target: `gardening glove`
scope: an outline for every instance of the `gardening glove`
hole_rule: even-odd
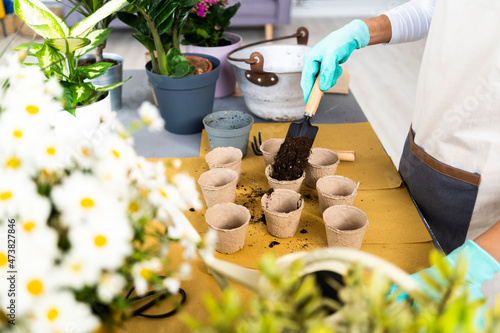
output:
[[[320,72],[319,86],[322,91],[326,91],[336,84],[337,79],[342,74],[342,69],[339,65],[346,61],[354,50],[364,47],[369,44],[370,36],[367,25],[362,20],[354,20],[340,29],[333,32],[323,39],[305,54],[301,80],[301,85],[304,96],[304,101],[307,102],[318,72]]]

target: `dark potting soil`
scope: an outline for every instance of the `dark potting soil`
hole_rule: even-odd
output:
[[[305,170],[314,139],[307,137],[286,137],[276,156],[275,161],[273,164],[273,172],[271,173],[271,177],[278,180],[294,180],[300,178]]]

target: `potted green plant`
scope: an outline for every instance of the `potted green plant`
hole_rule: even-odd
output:
[[[104,39],[95,49],[95,54],[88,53],[79,58],[79,64],[83,66],[101,62],[108,62],[114,64],[104,74],[90,81],[97,86],[104,86],[116,83],[121,82],[123,77],[123,57],[114,53],[104,53],[107,43],[107,39]],[[80,14],[79,17],[89,17],[112,0],[85,0],[81,1],[73,0],[58,0],[66,7],[70,15],[74,12]],[[121,109],[122,105],[122,86],[113,89],[110,93],[111,101],[111,106],[114,111]],[[108,29],[112,21],[116,20],[116,11],[99,22],[94,29]]]
[[[151,55],[151,60],[146,65],[146,70],[150,83],[153,87],[155,95],[160,111],[166,122],[165,127],[167,131],[178,134],[191,134],[200,132],[203,128],[202,120],[207,114],[212,113],[216,81],[218,77],[220,68],[220,61],[216,58],[208,55],[198,54],[181,54],[179,41],[182,29],[187,17],[197,3],[197,0],[168,0],[164,1],[144,0],[127,0],[132,8],[128,11],[118,11],[118,18],[123,22],[136,30],[133,36],[144,45]],[[197,64],[198,60],[202,62],[211,71],[201,71]]]
[[[40,0],[15,0],[14,9],[19,18],[23,21],[39,35],[44,38],[44,43],[26,43],[18,46],[14,49],[27,51],[28,55],[36,57],[38,61],[38,65],[43,71],[47,78],[56,77],[60,82],[64,92],[64,109],[75,116],[77,107],[93,104],[101,99],[111,90],[123,84],[123,82],[117,83],[103,87],[97,87],[87,80],[94,79],[104,74],[112,64],[104,62],[100,62],[86,66],[78,66],[78,59],[101,44],[108,36],[111,30],[110,28],[102,29],[94,29],[94,26],[126,4],[126,0],[112,0],[92,14],[70,28],[58,17],[52,12]]]
[[[221,68],[219,78],[216,85],[215,98],[228,96],[234,93],[236,84],[236,79],[232,65],[228,62],[226,58],[229,53],[241,46],[242,40],[240,35],[226,31],[230,24],[231,19],[236,13],[240,7],[240,2],[228,7],[228,0],[200,0],[188,16],[187,20],[182,32],[183,39],[181,43],[186,46],[186,51],[211,55],[217,57],[221,62]]]

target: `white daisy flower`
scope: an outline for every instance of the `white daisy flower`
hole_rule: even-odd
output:
[[[100,300],[106,303],[110,303],[114,298],[122,292],[126,285],[126,281],[124,277],[117,273],[104,272],[101,276],[98,282],[97,289],[97,293]]]
[[[86,304],[76,301],[74,295],[68,291],[60,291],[44,297],[36,302],[33,307],[34,310],[30,322],[32,328],[32,332],[68,332],[83,333],[96,331],[100,324],[99,321],[92,313],[90,307]]]
[[[60,286],[59,283],[58,277],[53,275],[55,267],[50,265],[49,261],[39,255],[35,252],[25,252],[25,255],[30,255],[23,258],[19,255],[19,260],[22,265],[18,268],[18,272],[17,276],[18,280],[18,302],[17,315],[22,316],[32,309],[32,304],[38,299],[47,295],[51,295]],[[27,260],[31,262],[28,264],[23,263],[23,260]],[[31,258],[37,258],[34,260],[29,260]]]
[[[9,171],[0,169],[0,217],[2,219],[15,217],[19,211],[19,208],[21,204],[26,198],[35,196],[37,192],[36,186],[27,174]]]
[[[117,168],[115,163],[110,162],[108,158],[106,160],[98,162],[93,169],[95,177],[99,180],[104,187],[111,193],[115,193],[120,196],[120,200],[127,200],[130,193],[129,194],[128,187],[131,185],[127,176],[127,169],[123,168]]]
[[[170,277],[163,280],[163,286],[172,294],[177,294],[179,291],[180,287],[180,283],[179,279],[178,279]]]
[[[75,172],[63,180],[62,184],[55,186],[52,191],[51,195],[56,206],[63,216],[61,220],[65,225],[77,224],[103,214],[107,212],[111,214],[117,213],[122,211],[120,206],[115,198],[108,193],[103,185],[95,176],[79,172]]]
[[[202,208],[202,203],[194,179],[186,173],[176,174],[173,178],[173,182],[177,187],[180,193],[187,204],[197,210]]]
[[[31,145],[39,136],[51,131],[48,123],[40,123],[28,121],[23,117],[21,113],[16,110],[8,110],[2,113],[0,124],[0,145],[7,147],[12,147],[21,156],[29,155],[31,151]]]
[[[99,148],[96,152],[99,158],[103,160],[108,160],[112,162],[116,163],[115,167],[119,167],[129,169],[136,165],[136,153],[133,147],[116,134],[112,134],[104,138],[102,143]]]
[[[176,169],[180,169],[180,168],[182,164],[181,160],[179,159],[174,159],[172,163],[173,167]]]
[[[59,81],[56,77],[52,77],[46,81],[44,85],[45,93],[55,98],[61,98],[63,94],[63,89]]]
[[[185,210],[189,208],[183,198],[178,188],[172,185],[168,184],[164,184],[158,183],[155,188],[152,188],[148,198],[150,202],[159,207],[169,204],[173,205],[181,210]]]
[[[164,126],[164,121],[161,117],[158,108],[149,102],[145,100],[142,104],[138,112],[142,120],[146,125],[149,129],[149,130],[153,132],[157,132],[162,130]]]
[[[46,95],[42,88],[38,91],[31,91],[28,93],[25,91],[21,94],[12,93],[7,95],[3,102],[4,107],[17,111],[27,121],[33,121],[44,125],[48,123],[53,116],[61,110],[61,104],[53,100],[51,96]],[[18,96],[24,96],[21,98]]]
[[[111,214],[102,214],[95,217],[85,225],[81,225],[73,226],[69,232],[69,239],[72,245],[72,251],[78,256],[85,256],[92,259],[95,265],[103,269],[112,270],[116,269],[122,265],[124,260],[132,251],[132,246],[131,241],[133,237],[133,231],[125,216],[118,214]]]
[[[65,287],[70,287],[76,289],[80,289],[87,285],[93,285],[98,281],[101,273],[101,267],[95,264],[93,259],[89,261],[89,257],[81,254],[75,254],[75,251],[70,251],[70,253],[66,254],[62,262],[58,266],[54,274],[60,278],[63,282]]]
[[[63,147],[57,139],[52,133],[47,133],[47,135],[40,137],[36,142],[35,146],[33,147],[34,163],[38,170],[44,170],[50,172],[59,171],[63,171],[66,166],[65,163],[65,156]]]
[[[192,269],[190,263],[186,262],[180,265],[178,274],[179,278],[183,280],[191,278],[191,273]]]
[[[158,274],[161,269],[162,269],[162,265],[161,261],[157,258],[153,258],[149,260],[136,263],[132,268],[132,275],[134,280],[134,284],[136,291],[139,295],[146,293],[148,285],[151,279],[154,274]]]

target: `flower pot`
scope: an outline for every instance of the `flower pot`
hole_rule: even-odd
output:
[[[288,238],[293,236],[297,230],[300,220],[301,212],[304,206],[304,201],[301,195],[293,190],[283,189],[278,189],[269,194],[267,193],[261,198],[261,204],[265,214],[267,228],[270,234],[276,237],[283,238]]]
[[[180,134],[192,134],[201,132],[203,125],[202,121],[205,116],[213,111],[213,107],[215,86],[220,70],[220,61],[216,58],[208,55],[194,54],[208,58],[212,64],[213,68],[210,72],[206,73],[178,78],[156,74],[151,71],[151,61],[146,64],[146,71],[149,81],[153,87],[160,112],[165,121],[165,129],[171,133]]]
[[[217,111],[206,116],[203,120],[204,127],[208,134],[209,144],[211,150],[218,147],[226,147],[231,146],[240,149],[244,157],[246,156],[248,147],[249,133],[252,127],[253,121],[253,117],[246,113],[238,111]]]
[[[240,47],[242,42],[242,37],[234,33],[226,32],[223,34],[227,39],[231,40],[233,44],[217,47],[206,47],[191,45],[186,45],[186,51],[192,53],[199,53],[214,56],[220,60],[221,64],[220,74],[216,84],[215,97],[218,98],[228,96],[234,93],[236,84],[236,78],[232,66],[226,58],[229,53],[230,52]]]
[[[311,153],[308,159],[306,170],[305,182],[308,187],[315,189],[316,187],[316,182],[321,178],[326,176],[335,175],[335,173],[339,164],[339,156],[333,151],[328,149],[322,148],[312,148]]]
[[[265,170],[265,174],[268,181],[269,187],[276,190],[277,189],[287,189],[292,190],[296,192],[300,192],[300,188],[305,177],[305,176],[304,172],[301,177],[297,179],[288,181],[286,180],[278,180],[270,176],[272,172],[272,165],[268,165]]]
[[[219,203],[232,202],[234,203],[236,194],[236,187],[238,179],[238,174],[234,170],[226,168],[215,168],[217,169],[212,169],[201,174],[198,180],[200,186],[208,208]]]
[[[232,254],[243,248],[246,234],[247,227],[251,218],[250,212],[246,207],[232,203],[220,203],[208,208],[205,215],[205,219],[210,229],[215,230],[217,237],[214,245],[215,251],[225,254]]]
[[[325,210],[323,217],[325,225],[328,245],[330,247],[347,247],[356,249],[360,248],[366,229],[368,226],[368,219],[366,214],[356,207],[344,205],[335,205],[337,206],[332,206]]]
[[[101,76],[94,79],[89,80],[94,86],[98,86],[103,87],[118,83],[123,80],[123,58],[119,55],[112,53],[103,53],[104,62],[107,59],[116,61],[118,64],[111,66],[104,75]],[[120,86],[110,91],[111,107],[112,111],[119,111],[122,107],[122,86]],[[79,60],[83,60],[91,58],[95,60],[95,55],[91,54],[87,54],[79,58]]]
[[[66,144],[70,147],[76,147],[78,144],[90,141],[92,144],[96,144],[98,140],[102,140],[102,136],[106,133],[94,133],[99,126],[101,119],[101,115],[111,112],[111,99],[109,93],[104,99],[88,105],[77,107],[75,111],[76,117],[64,110],[57,113],[51,121],[52,126],[54,126],[54,133],[58,139]]]
[[[322,215],[328,207],[335,205],[352,205],[358,190],[358,184],[348,178],[340,176],[327,176],[317,180],[316,187],[318,191],[319,205],[321,213]]]
[[[260,145],[260,149],[263,155],[266,167],[271,164],[274,163],[274,160],[281,146],[281,145],[284,141],[284,139],[273,138],[264,142]]]
[[[241,169],[242,153],[240,149],[233,147],[218,147],[213,150],[206,155],[205,159],[210,169],[221,168],[228,168],[233,170],[237,172],[238,176],[238,182],[240,177]]]

